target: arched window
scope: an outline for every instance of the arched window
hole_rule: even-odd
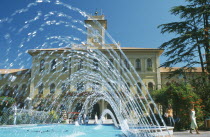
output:
[[[107,90],[109,88],[113,88],[113,85],[109,82],[107,82],[108,86],[107,85]],[[111,87],[108,87],[109,86]]]
[[[40,86],[39,84],[38,90],[38,94],[43,94],[43,88],[44,90],[43,82]]]
[[[147,60],[147,69],[148,71],[152,71],[152,61],[149,57]]]
[[[95,82],[93,82],[92,86],[92,90],[95,91],[97,91],[101,89],[101,87],[99,83]]]
[[[56,69],[56,60],[54,58],[51,62],[51,71],[55,71]]]
[[[4,96],[9,96],[11,91],[11,89],[9,85],[5,85],[4,90]]]
[[[27,88],[26,84],[23,84],[22,87],[21,95],[24,96],[27,94]]]
[[[99,43],[99,40],[100,34],[99,30],[95,29],[94,29],[92,34],[93,36],[93,43]]]
[[[63,93],[67,91],[67,87],[66,83],[62,83],[61,89]]]
[[[71,59],[70,57],[69,64],[69,72],[71,76],[71,69],[72,65],[71,67],[72,62],[71,64]]]
[[[127,83],[127,88],[130,93],[130,83]]]
[[[141,63],[140,59],[136,59],[136,70],[139,70],[140,72],[141,68]]]
[[[85,90],[84,89],[84,83],[82,81],[81,83],[77,83],[77,91]]]
[[[78,70],[82,69],[83,67],[83,60],[81,59],[78,66]]]
[[[55,84],[53,82],[50,86],[50,93],[53,93],[51,94],[55,93]]]
[[[40,72],[44,71],[45,69],[45,60],[43,58],[40,62]]]
[[[63,62],[63,70],[62,68],[63,72],[67,71],[68,67],[68,63],[67,59],[64,59]]]
[[[98,83],[96,83],[96,90],[101,90],[101,85]]]
[[[148,88],[149,92],[152,92],[153,90],[154,85],[152,84],[154,83],[150,82],[148,84]]]
[[[13,97],[15,98],[18,94],[19,93],[18,88],[19,86],[17,84],[14,86],[14,90]]]
[[[26,84],[23,84],[22,87],[22,91],[25,92],[26,92],[26,88],[27,88]]]
[[[140,82],[137,83],[138,86],[137,88],[137,91],[139,94],[141,93],[141,89],[142,89],[141,84]],[[138,88],[138,87],[140,87]],[[140,89],[139,89],[140,88]]]
[[[127,60],[125,58],[124,63],[125,65],[128,70],[130,69],[130,66]]]
[[[114,66],[113,61],[113,59],[109,59],[108,65],[109,63],[109,69],[113,69],[113,64]]]
[[[98,70],[98,65],[99,63],[97,59],[94,59],[93,62],[94,69],[92,70]]]

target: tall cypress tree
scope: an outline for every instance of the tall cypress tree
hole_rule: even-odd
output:
[[[165,51],[164,55],[168,57],[168,59],[162,65],[162,66],[167,67],[171,67],[178,63],[182,62],[184,64],[183,68],[190,68],[197,64],[201,65],[202,70],[203,74],[206,71],[209,75],[210,73],[210,0],[185,0],[186,4],[186,5],[177,6],[173,7],[170,11],[172,15],[179,16],[181,20],[180,22],[173,22],[159,25],[158,28],[161,28],[161,33],[172,33],[176,34],[177,37],[173,38],[163,44],[159,47],[165,49]],[[210,79],[210,74],[209,76],[209,81]]]

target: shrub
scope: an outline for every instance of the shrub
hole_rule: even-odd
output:
[[[175,125],[175,129],[179,130],[184,129],[189,129],[190,125],[190,120],[189,111],[192,104],[196,105],[195,106],[197,122],[198,126],[200,127],[204,125],[204,118],[203,109],[202,100],[198,95],[194,93],[192,87],[189,85],[188,85],[181,83],[169,83],[171,84],[167,84],[166,87],[163,88],[152,93],[152,96],[155,102],[159,103],[163,106],[163,110],[165,110],[167,108],[168,104],[171,104],[174,111],[174,117],[179,117],[180,119],[180,124]]]

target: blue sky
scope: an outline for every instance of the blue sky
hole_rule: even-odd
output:
[[[184,0],[117,0],[59,0],[62,2],[72,6],[78,8],[87,13],[92,14],[97,10],[103,13],[108,21],[108,33],[113,37],[115,41],[120,42],[122,47],[132,47],[153,48],[157,48],[164,42],[175,36],[173,35],[162,35],[157,27],[158,25],[175,21],[179,21],[179,18],[174,16],[170,14],[169,10],[174,6],[180,5],[184,3]],[[21,67],[26,68],[30,68],[30,64],[31,60],[29,55],[20,55],[17,61],[17,54],[28,54],[24,52],[28,49],[34,48],[34,44],[35,45],[39,44],[39,38],[27,42],[22,48],[20,44],[23,39],[30,30],[35,30],[41,26],[38,26],[39,22],[30,25],[27,32],[19,34],[11,34],[14,32],[24,26],[24,22],[33,18],[37,15],[38,11],[40,11],[43,13],[51,11],[58,11],[63,12],[70,15],[74,14],[74,18],[78,18],[79,20],[83,20],[86,18],[79,17],[74,13],[69,12],[69,11],[62,7],[51,5],[47,3],[38,5],[31,8],[24,14],[21,13],[11,17],[12,14],[19,9],[25,8],[28,4],[37,1],[35,0],[1,0],[0,9],[0,19],[9,17],[13,19],[10,23],[0,23],[0,46],[1,48],[0,55],[2,58],[0,62],[0,68],[19,68]],[[9,39],[5,40],[5,37],[7,37],[8,31],[13,42],[9,42]],[[64,28],[61,32],[56,35],[61,35],[62,32],[68,35],[68,31]],[[161,62],[163,63],[166,58],[161,56]],[[40,34],[40,37],[44,37],[42,35],[47,35],[46,31],[45,33]],[[52,34],[54,28],[50,28],[48,32],[52,31]],[[51,0],[53,2],[57,0]],[[74,35],[78,35],[75,32]],[[57,32],[56,28],[54,31]],[[48,29],[44,30],[47,31]]]

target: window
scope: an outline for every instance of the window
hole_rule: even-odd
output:
[[[112,86],[110,82],[108,82],[108,84],[112,89]]]
[[[23,84],[22,87],[22,91],[24,91],[25,92],[27,87],[26,84]]]
[[[27,88],[26,84],[23,84],[22,86],[22,90],[20,95],[24,95],[22,96],[26,95],[27,91],[26,92]]]
[[[63,93],[67,91],[67,85],[64,83],[62,83],[61,89]]]
[[[130,66],[127,60],[125,58],[124,62],[125,66],[129,71],[130,67]]]
[[[139,86],[137,87],[137,91],[139,94],[141,93],[141,89],[142,89],[141,84],[140,82],[137,83],[137,86]],[[140,87],[138,88],[138,87]],[[140,88],[140,89],[139,89]]]
[[[69,72],[71,76],[71,66],[72,68],[71,63],[71,59],[70,57],[69,66]]]
[[[113,59],[109,59],[109,63],[108,61],[109,66],[108,66],[110,70],[113,69],[113,64],[114,66],[113,61]]]
[[[56,60],[54,58],[51,62],[51,71],[55,71],[56,69]]]
[[[98,64],[99,64],[97,59],[94,59],[93,62],[94,67],[93,70],[98,70]]]
[[[41,72],[45,70],[45,65],[44,67],[45,63],[45,60],[43,58],[40,62],[40,72]]]
[[[18,87],[20,87],[16,84],[14,88],[13,98],[14,96],[14,98],[18,95],[19,91],[18,93]]]
[[[62,68],[63,72],[67,71],[68,66],[68,62],[67,59],[64,59],[63,62],[63,70]]]
[[[127,83],[127,88],[130,93],[130,83]]]
[[[92,89],[93,91],[97,91],[101,89],[101,87],[99,83],[93,82]]]
[[[40,86],[39,84],[38,90],[38,94],[43,94],[43,87],[44,89],[43,82]]]
[[[79,62],[78,69],[79,70],[83,68],[83,62],[82,58]]]
[[[99,30],[95,29],[94,29],[92,34],[93,36],[93,42],[95,43],[99,43],[99,40],[100,34]]]
[[[141,63],[140,59],[136,59],[136,70],[139,70],[140,72],[141,68]]]
[[[149,82],[148,84],[148,88],[149,92],[152,92],[153,90],[153,86],[154,86],[152,82]]]
[[[82,81],[81,83],[77,83],[77,91],[85,90],[84,89],[84,83]]]
[[[152,71],[152,61],[149,57],[147,60],[147,69],[148,71]]]
[[[4,90],[4,96],[9,96],[11,91],[11,89],[9,85],[5,85]]]
[[[53,82],[50,86],[50,93],[53,93],[51,94],[55,93],[55,84]]]

